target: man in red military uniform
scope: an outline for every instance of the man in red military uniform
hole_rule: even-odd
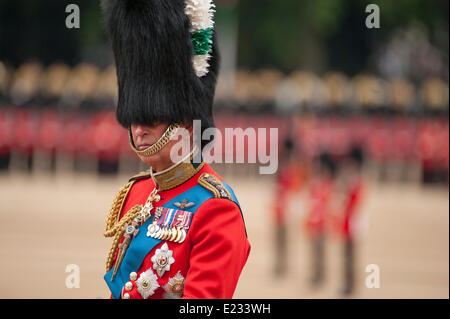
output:
[[[344,192],[343,201],[341,204],[341,214],[338,226],[344,242],[344,283],[340,294],[347,296],[352,294],[355,286],[355,244],[357,231],[355,221],[358,213],[360,213],[361,203],[363,199],[364,191],[364,184],[362,176],[362,169],[364,162],[364,155],[362,150],[358,147],[354,147],[351,151],[343,166],[343,176]]]
[[[335,162],[329,153],[322,153],[319,158],[317,163],[315,175],[310,183],[309,190],[309,200],[310,198],[309,210],[304,221],[307,234],[311,241],[312,269],[311,284],[313,288],[319,286],[324,281],[324,249],[326,233],[326,227],[327,221],[332,213],[332,204],[335,191],[335,176],[337,168]]]
[[[11,118],[10,112],[0,109],[0,171],[8,169],[10,164],[11,152],[11,141],[13,122]]]
[[[274,273],[275,276],[282,276],[286,274],[288,264],[287,243],[287,218],[289,206],[292,198],[297,196],[303,185],[305,180],[305,172],[295,153],[295,145],[291,134],[285,138],[283,148],[280,153],[280,166],[276,176],[275,195],[273,208],[274,214],[273,218],[274,230]]]
[[[202,130],[213,126],[212,107],[218,69],[218,55],[212,18],[213,6],[211,1],[112,0],[102,2],[116,60],[119,89],[119,99],[116,115],[119,123],[129,131],[130,144],[141,160],[150,166],[149,170],[133,177],[117,194],[107,218],[105,236],[115,238],[106,262],[107,273],[104,278],[110,289],[112,298],[134,299],[163,298],[231,298],[250,251],[243,218],[238,201],[231,188],[202,159],[203,144],[194,137],[193,120],[200,120]],[[175,160],[180,145],[189,145],[189,152]]]

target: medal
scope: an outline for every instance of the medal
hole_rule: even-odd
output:
[[[163,231],[160,227],[155,234],[153,234],[155,235],[151,237],[158,239],[159,239],[163,232]]]
[[[170,237],[167,239],[170,241],[174,241],[177,236],[177,230],[176,228],[172,228],[170,233]]]
[[[161,207],[156,208],[154,220],[152,224],[148,226],[147,236],[164,241],[169,241],[178,243],[182,243],[185,239],[193,216],[192,212]],[[174,206],[186,207],[190,204],[196,205],[192,202],[188,203],[187,200],[183,200],[182,204],[176,205]]]
[[[161,239],[161,240],[165,241],[168,237],[169,232],[167,228],[168,227],[165,227],[162,234]]]
[[[185,281],[185,278],[182,276],[180,271],[178,271],[176,275],[174,277],[170,278],[168,282],[163,288],[168,296],[165,297],[170,298],[181,298],[183,294]]]
[[[143,298],[146,299],[150,296],[153,295],[157,288],[161,287],[160,286],[157,280],[157,277],[150,268],[148,270],[142,273],[141,274],[136,282],[138,289],[138,291]]]
[[[181,234],[182,232],[180,240],[177,242],[181,243],[184,242],[184,241],[186,237],[186,233],[185,229],[181,229]]]
[[[174,241],[174,242],[178,243],[182,243],[185,240],[186,236],[186,231],[182,228],[178,228],[177,231],[177,236]]]
[[[167,230],[165,230],[163,239],[164,241],[169,240],[169,239],[171,235],[171,229],[167,228],[165,229]]]
[[[160,228],[155,224],[151,224],[150,226],[149,224],[147,235],[148,237],[152,237],[157,231]]]
[[[148,230],[147,235],[149,237],[154,237],[154,236],[157,232],[159,229],[158,223],[162,212],[162,207],[158,207],[157,209],[156,207],[154,219],[151,225],[148,226]]]
[[[179,243],[180,240],[182,236],[182,232],[180,228],[178,227],[176,227],[176,232],[177,234],[175,240],[174,238],[174,242]]]
[[[175,259],[171,256],[173,255],[173,251],[169,249],[167,243],[164,243],[159,250],[157,248],[155,253],[151,258],[152,263],[153,261],[153,267],[157,272],[158,276],[161,278],[164,274],[165,272],[170,270],[171,264],[175,263]]]

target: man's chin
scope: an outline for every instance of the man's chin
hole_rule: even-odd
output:
[[[151,145],[143,145],[145,146],[140,146],[136,148],[140,151],[144,151],[151,147]]]
[[[141,161],[146,164],[152,167],[154,167],[161,163],[161,158],[160,154],[157,153],[149,156],[146,156],[138,155]]]

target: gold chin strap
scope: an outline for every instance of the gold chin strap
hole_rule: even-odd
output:
[[[132,148],[139,156],[143,156],[146,157],[151,156],[157,153],[163,148],[166,146],[173,136],[176,131],[179,127],[179,125],[177,124],[173,124],[168,126],[168,127],[164,133],[159,139],[158,141],[144,150],[141,151],[137,149],[136,148],[134,144],[132,135],[131,128],[128,129],[129,137],[129,142]]]

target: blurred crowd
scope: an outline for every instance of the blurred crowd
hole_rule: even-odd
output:
[[[359,147],[367,159],[378,164],[382,170],[390,165],[396,165],[402,169],[414,164],[420,165],[424,182],[438,181],[448,183],[448,165],[449,129],[448,125],[449,91],[448,82],[439,78],[428,78],[419,83],[414,83],[405,78],[384,79],[365,73],[350,77],[338,72],[330,72],[321,76],[301,70],[287,76],[275,70],[263,70],[253,71],[239,70],[232,73],[224,73],[219,81],[216,98],[215,119],[217,128],[278,128],[280,144],[287,137],[292,138],[296,157],[306,161],[317,159],[326,151],[335,159],[345,157],[354,147]],[[121,162],[137,160],[128,145],[127,132],[116,123],[113,107],[117,104],[117,87],[114,65],[101,70],[94,65],[82,63],[73,67],[59,63],[45,66],[35,61],[26,62],[16,68],[0,61],[0,170],[8,170],[14,160],[21,159],[25,169],[32,171],[35,154],[46,154],[53,170],[58,156],[65,156],[74,159],[75,167],[78,160],[89,159],[97,161],[99,173],[117,173]],[[241,149],[223,143],[224,148],[233,147],[236,153],[247,153],[247,143]]]

